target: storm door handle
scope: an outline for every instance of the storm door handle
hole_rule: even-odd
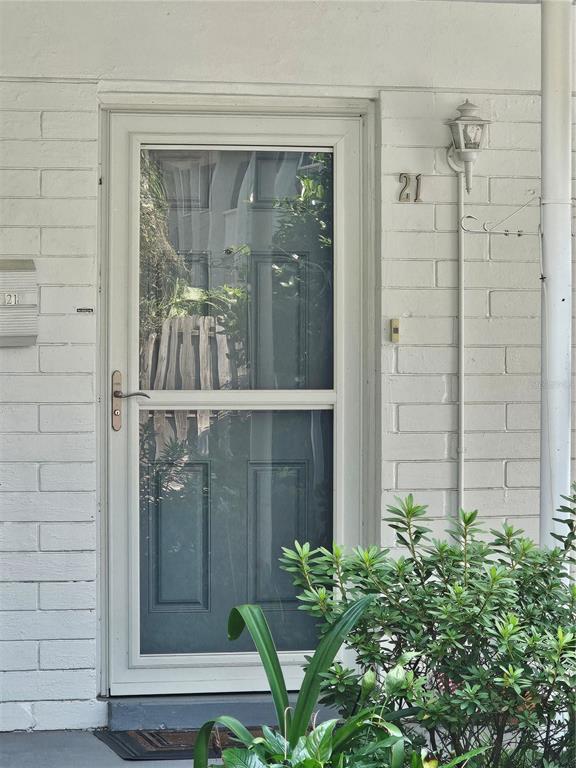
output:
[[[116,370],[112,374],[111,401],[111,424],[113,431],[119,432],[122,427],[122,400],[137,396],[151,399],[147,393],[140,391],[129,393],[122,393],[122,375],[120,371]]]

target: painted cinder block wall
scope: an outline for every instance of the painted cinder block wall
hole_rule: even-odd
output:
[[[40,284],[40,333],[37,348],[0,349],[0,609],[0,730],[94,727],[105,723],[106,704],[96,699],[100,689],[97,589],[100,521],[97,494],[97,317],[76,312],[76,308],[97,305],[99,109],[101,91],[255,94],[371,97],[381,116],[379,143],[382,209],[382,510],[394,495],[414,490],[429,505],[439,532],[455,506],[456,332],[456,184],[444,160],[448,120],[464,97],[471,96],[491,120],[489,146],[477,164],[470,213],[494,220],[523,203],[539,177],[539,11],[533,6],[437,2],[211,3],[0,3],[0,255],[35,258]],[[537,238],[499,238],[467,237],[468,394],[467,501],[494,523],[508,517],[535,536],[538,522],[539,272]],[[397,204],[400,172],[423,173],[421,204]],[[389,343],[389,318],[401,317],[401,343]],[[532,230],[538,217],[533,206],[518,217],[517,225]],[[383,526],[382,542],[393,541]]]

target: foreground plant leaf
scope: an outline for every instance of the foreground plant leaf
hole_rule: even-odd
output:
[[[316,651],[307,668],[295,708],[288,738],[290,745],[294,746],[299,737],[305,732],[315,707],[316,707],[322,683],[322,676],[330,667],[350,630],[356,625],[375,598],[371,595],[363,597],[348,607],[321,640]]]
[[[211,735],[213,729],[216,724],[222,725],[229,730],[247,747],[251,746],[253,740],[253,736],[247,728],[235,718],[227,716],[221,716],[205,723],[198,732],[194,747],[194,768],[207,768],[208,764],[208,755]]]
[[[265,671],[272,696],[281,733],[285,736],[290,727],[290,713],[288,695],[275,644],[265,617],[259,606],[251,605],[241,605],[231,610],[228,625],[228,636],[230,640],[237,639],[247,627],[258,652]]]

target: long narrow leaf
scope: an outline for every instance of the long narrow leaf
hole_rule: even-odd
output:
[[[348,718],[344,724],[334,732],[332,748],[333,748],[333,754],[337,754],[348,746],[349,743],[361,730],[362,725],[369,720],[374,711],[373,708],[363,710],[354,716]]]
[[[216,724],[220,724],[224,726],[233,733],[241,741],[248,747],[252,744],[253,738],[252,734],[235,718],[227,716],[221,716],[207,722],[199,729],[194,746],[194,768],[207,768],[208,764],[208,757],[210,738],[213,729]]]
[[[231,610],[228,625],[228,637],[232,640],[237,639],[246,626],[259,654],[268,680],[277,716],[280,732],[285,736],[290,727],[290,713],[288,696],[284,679],[276,648],[266,619],[260,607],[253,605],[241,605]]]
[[[404,744],[404,739],[400,738],[391,748],[391,753],[390,768],[402,768],[404,764],[405,753]]]
[[[291,747],[294,747],[299,737],[305,734],[311,716],[317,702],[322,682],[322,674],[328,671],[345,638],[349,632],[358,622],[369,605],[374,600],[374,595],[367,595],[351,605],[339,618],[320,642],[316,651],[306,671],[296,705],[289,733],[287,737]]]
[[[375,710],[373,707],[364,709],[356,715],[347,719],[345,723],[339,728],[334,733],[332,745],[333,754],[339,753],[348,747],[351,741],[362,732],[362,726],[365,724],[370,725],[375,728],[381,728],[396,738],[402,737],[401,731],[389,721],[413,714],[419,711],[417,708],[412,708],[384,714],[386,719],[383,721],[379,715],[375,718]]]
[[[475,756],[483,753],[487,751],[491,747],[487,746],[476,748],[470,751],[465,754],[455,758],[448,763],[441,766],[441,768],[451,768],[467,761],[471,758]]]

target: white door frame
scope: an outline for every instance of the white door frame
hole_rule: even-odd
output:
[[[356,256],[347,270],[343,254],[335,250],[335,319],[336,335],[334,392],[310,392],[305,402],[301,395],[272,392],[195,392],[195,407],[250,408],[252,402],[282,408],[318,408],[331,402],[335,410],[335,540],[351,544],[376,539],[379,487],[363,488],[365,479],[379,477],[374,441],[377,431],[375,358],[378,320],[365,317],[364,311],[377,305],[375,256],[372,237],[365,235],[374,215],[366,200],[373,186],[373,168],[365,139],[372,133],[372,122],[357,104],[352,117],[349,99],[341,113],[317,116],[305,109],[280,118],[276,102],[270,114],[259,105],[248,117],[246,111],[230,113],[230,107],[207,114],[203,109],[192,113],[126,112],[116,109],[102,114],[105,131],[101,225],[102,241],[102,317],[104,328],[100,383],[102,465],[105,477],[103,498],[103,548],[102,619],[109,628],[103,645],[103,692],[115,695],[210,692],[247,690],[248,679],[252,690],[265,690],[267,686],[254,653],[209,654],[141,657],[138,647],[138,598],[134,599],[128,612],[123,598],[138,587],[138,545],[127,533],[128,520],[110,511],[109,493],[119,494],[122,477],[106,460],[114,450],[111,439],[136,439],[138,405],[131,401],[125,412],[126,428],[112,436],[109,427],[109,372],[117,367],[125,374],[125,390],[137,389],[136,372],[126,370],[126,354],[118,351],[118,327],[125,327],[125,320],[109,302],[113,291],[128,290],[128,270],[117,268],[124,252],[137,259],[137,244],[129,240],[129,227],[124,242],[111,241],[110,233],[115,226],[116,204],[110,209],[109,190],[122,183],[122,164],[113,153],[122,134],[127,142],[120,153],[135,160],[140,139],[149,142],[165,140],[169,120],[170,144],[180,142],[190,145],[227,144],[335,147],[335,242]],[[303,654],[299,653],[282,653],[289,685],[298,685]],[[158,407],[190,405],[175,393],[163,395]],[[345,185],[338,180],[342,172],[349,180],[347,201]],[[344,516],[344,508],[357,510],[355,515]],[[213,673],[221,668],[225,685]],[[349,196],[352,186],[357,188],[358,196]],[[354,304],[359,309],[355,315],[349,311]],[[360,466],[359,457],[371,457]],[[183,665],[192,672],[183,677]],[[132,322],[128,334],[137,333]],[[252,122],[249,134],[245,129],[248,121]],[[352,407],[342,408],[345,399]]]

